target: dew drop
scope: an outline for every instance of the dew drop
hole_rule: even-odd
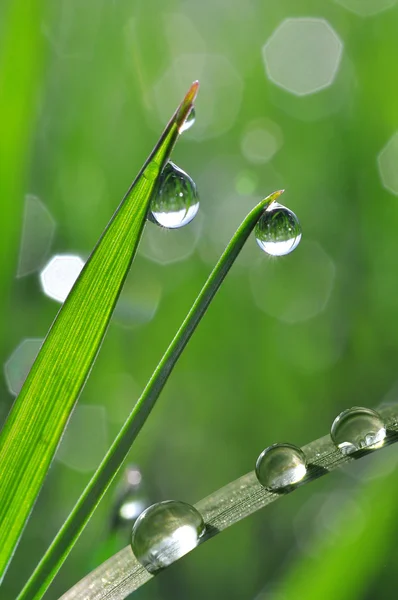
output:
[[[149,217],[151,221],[165,228],[173,229],[182,227],[192,221],[199,209],[199,200],[195,183],[186,173],[170,161],[165,167],[162,173],[157,196],[152,202]]]
[[[375,411],[371,409],[362,407],[353,407],[339,414],[334,421],[331,428],[331,437],[334,444],[340,449],[343,454],[350,454],[362,449],[376,449],[383,445],[386,434],[385,424],[381,416]]]
[[[256,476],[261,485],[270,490],[278,490],[287,486],[295,484],[302,480],[306,473],[307,469],[306,457],[300,448],[288,443],[277,443],[266,448],[259,456],[256,463]]]
[[[286,255],[293,251],[298,245],[301,239],[301,228],[297,216],[289,209],[275,201],[269,207],[264,213],[258,222],[255,228],[255,237],[260,248],[268,254],[274,256],[281,256]]]
[[[205,531],[205,526],[202,516],[193,506],[181,501],[164,501],[148,507],[136,521],[133,527],[131,545],[137,560],[151,573],[155,573],[171,564],[189,552],[197,546]]]
[[[180,134],[191,128],[195,121],[196,115],[195,109],[196,108],[192,107],[187,116],[183,124],[180,126],[179,131]]]

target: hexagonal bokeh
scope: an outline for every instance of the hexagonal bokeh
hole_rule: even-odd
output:
[[[334,262],[318,243],[304,240],[293,253],[284,259],[261,258],[253,267],[251,271],[251,287],[255,302],[259,308],[271,316],[287,323],[295,323],[307,321],[322,312],[326,306],[334,285],[335,271]]]
[[[192,138],[202,140],[216,137],[226,133],[233,125],[237,118],[241,104],[243,89],[243,82],[242,78],[233,65],[225,56],[214,54],[200,53],[202,54],[183,54],[174,59],[173,63],[156,83],[153,91],[159,120],[164,124],[169,118],[170,107],[175,101],[176,94],[184,95],[193,79],[199,79],[201,83],[201,91],[195,104],[197,115],[201,114],[187,134]]]
[[[64,434],[56,455],[56,460],[62,463],[69,468],[81,472],[90,472],[96,469],[108,449],[108,432],[106,411],[103,406],[78,404],[73,413]]]
[[[241,140],[241,147],[242,153],[247,160],[254,164],[263,164],[271,160],[275,153],[279,150],[283,143],[283,136],[281,130],[277,124],[269,120],[258,120],[249,124]]]
[[[47,264],[41,272],[40,277],[42,287],[45,294],[51,298],[60,302],[64,302],[72,288],[85,263],[78,255],[55,255]]]
[[[395,6],[398,0],[335,0],[336,3],[339,4],[348,10],[362,17],[372,16],[378,13],[389,9]]]
[[[23,221],[17,273],[17,277],[22,277],[40,269],[50,249],[55,230],[56,224],[52,216],[42,201],[35,196],[28,194],[25,199]]]
[[[335,79],[341,60],[343,44],[338,35],[326,20],[314,18],[288,18],[277,28],[263,47],[262,52],[266,73],[269,79],[282,88],[295,95],[302,96],[315,93],[331,85]]]
[[[398,130],[390,139],[378,155],[378,166],[381,179],[383,186],[395,195],[398,195],[398,172],[397,168],[398,160]]]
[[[203,220],[201,213],[199,212],[193,221],[187,225],[178,229],[171,230],[163,228],[151,223],[146,227],[139,247],[139,254],[144,257],[156,263],[163,264],[169,264],[186,260],[194,251],[200,238]]]
[[[25,338],[19,345],[4,364],[4,369],[5,379],[10,393],[17,397],[27,376],[35,360],[43,342],[43,339],[39,338]]]

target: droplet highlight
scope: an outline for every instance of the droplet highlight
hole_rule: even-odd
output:
[[[277,202],[273,202],[267,209],[259,220],[255,228],[255,234],[256,240],[261,249],[271,256],[282,256],[291,253],[298,245],[301,239],[301,227],[298,219],[294,212]]]
[[[383,445],[386,435],[385,423],[381,415],[372,409],[361,407],[353,407],[339,414],[334,421],[331,428],[331,437],[333,442],[341,451],[345,455],[364,449],[376,449]]]
[[[257,478],[261,485],[270,491],[279,490],[297,483],[303,479],[307,471],[307,464],[304,452],[298,447],[294,445],[286,443],[278,443],[266,448],[258,457],[255,470]]]
[[[170,161],[167,164],[162,172],[157,196],[152,202],[149,219],[162,227],[170,229],[174,229],[182,227],[191,222],[198,212],[199,206],[199,200],[196,185],[192,179],[185,172]]]
[[[196,114],[195,109],[196,108],[192,107],[187,116],[183,124],[180,126],[179,131],[180,134],[186,131],[192,127],[194,123],[196,118]]]
[[[155,573],[171,564],[195,548],[199,543],[201,538],[205,532],[205,526],[202,516],[193,506],[181,501],[164,501],[148,507],[136,521],[133,527],[131,545],[136,558],[150,573]]]

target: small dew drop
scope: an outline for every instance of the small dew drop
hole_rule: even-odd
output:
[[[269,490],[279,490],[287,486],[295,484],[302,480],[307,471],[307,465],[305,456],[303,452],[299,447],[286,443],[277,443],[265,449],[259,456],[256,463],[256,475],[258,480],[262,486]]]
[[[195,548],[199,543],[201,538],[205,532],[205,526],[202,516],[192,505],[179,501],[164,501],[148,507],[139,517],[133,526],[131,546],[137,560],[151,573],[155,573],[171,564]]]
[[[282,205],[274,201],[264,213],[258,222],[255,229],[255,237],[260,248],[268,254],[274,256],[281,256],[286,255],[293,251],[298,245],[301,239],[301,227],[297,217],[291,210]]]
[[[145,168],[143,173],[144,177],[150,181],[152,181],[158,176],[159,170],[159,166],[156,162],[152,160],[153,161],[149,162]]]
[[[375,411],[371,409],[362,407],[353,407],[339,414],[334,421],[331,428],[331,437],[334,444],[340,449],[343,454],[350,454],[362,449],[377,449],[383,445],[386,435],[386,430],[384,421],[380,415]]]
[[[170,161],[165,167],[162,173],[157,196],[152,202],[149,219],[162,227],[172,229],[183,227],[192,221],[199,209],[199,200],[195,183],[186,173]]]
[[[179,131],[180,134],[186,131],[191,128],[195,121],[196,115],[195,109],[196,108],[192,107],[187,116],[183,124],[180,126]]]

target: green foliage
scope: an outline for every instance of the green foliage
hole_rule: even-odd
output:
[[[151,199],[156,190],[158,177],[167,162],[181,126],[191,109],[197,87],[196,83],[190,90],[116,212],[90,257],[58,315],[25,382],[1,433],[0,442],[0,462],[3,470],[0,503],[0,535],[2,542],[0,553],[0,577],[2,578],[15,549],[27,519],[35,502],[65,427],[97,354],[140,239]]]

